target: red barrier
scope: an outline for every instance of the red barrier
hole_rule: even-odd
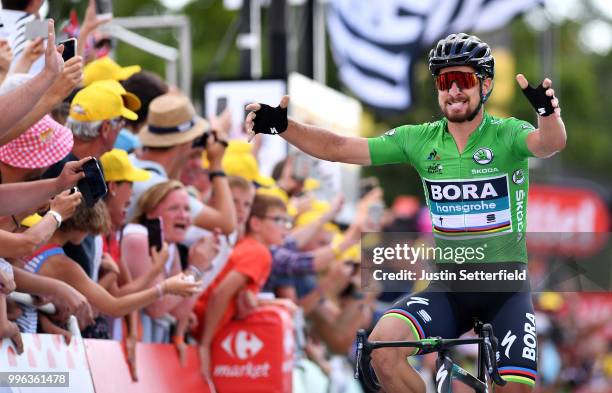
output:
[[[219,333],[213,342],[212,347],[213,379],[218,393],[238,393],[242,392],[255,393],[284,393],[291,392],[294,346],[294,335],[291,317],[285,310],[277,307],[266,307],[259,309],[244,320],[234,320]]]
[[[261,392],[270,393],[291,393],[294,344],[294,334],[291,318],[287,312],[277,307],[265,307],[258,310],[245,319],[231,322],[213,341],[212,348],[213,376],[217,393]],[[189,346],[186,368],[181,368],[175,346],[164,344],[138,344],[136,357],[138,381],[133,383],[121,344],[118,341],[87,339],[84,344],[96,393],[167,392],[191,392],[206,393],[210,391],[200,373],[198,353],[196,346]]]
[[[209,393],[209,388],[200,375],[197,349],[194,345],[189,347],[186,367],[182,368],[179,363],[178,356],[174,346],[165,344],[145,344],[141,343],[137,344],[136,362],[137,366],[138,382],[132,381],[127,362],[120,343],[112,340],[105,340],[85,339],[85,346],[96,393],[114,393],[145,392],[149,393],[164,392],[194,392]]]

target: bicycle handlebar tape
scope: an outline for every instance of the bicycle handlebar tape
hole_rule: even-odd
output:
[[[554,109],[552,105],[552,101],[553,97],[551,95],[550,97],[545,94],[546,88],[545,89],[541,83],[539,86],[535,88],[529,85],[524,89],[522,89],[522,92],[539,115],[545,117],[550,115],[554,113]]]
[[[253,122],[253,131],[257,134],[277,135],[285,131],[288,127],[287,108],[281,108],[280,105],[276,107],[272,107],[268,105],[260,103],[261,108],[256,111],[256,116]]]

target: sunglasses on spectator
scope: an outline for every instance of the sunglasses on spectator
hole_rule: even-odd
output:
[[[451,89],[453,83],[456,83],[459,89],[468,89],[473,87],[477,85],[478,81],[478,77],[476,73],[472,72],[450,71],[445,73],[440,74],[435,77],[435,84],[437,89],[441,91],[443,90],[447,91]]]
[[[274,221],[276,225],[285,227],[287,229],[291,229],[293,225],[292,220],[289,218],[282,216],[265,216],[261,218],[264,219],[269,219]]]
[[[122,128],[124,125],[125,127],[126,122],[124,118],[116,118],[114,119],[110,119],[109,122],[113,128]]]

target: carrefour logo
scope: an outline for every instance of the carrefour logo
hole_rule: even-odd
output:
[[[480,148],[474,153],[473,158],[475,162],[481,165],[485,165],[490,163],[493,159],[493,153],[490,148],[482,147],[484,148]]]
[[[231,333],[222,341],[221,346],[230,356],[243,360],[256,356],[259,351],[263,348],[263,342],[254,334],[244,330],[240,330],[235,333]]]

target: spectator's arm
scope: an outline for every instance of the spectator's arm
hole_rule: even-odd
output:
[[[86,298],[71,286],[60,280],[55,279],[32,273],[17,267],[13,267],[14,277],[18,291],[49,298],[56,307],[58,313],[59,319],[65,319],[70,315],[75,315],[79,321],[80,326],[84,327],[90,324],[93,320],[92,311]]]
[[[161,274],[163,265],[159,267],[154,264],[141,275],[133,279],[126,263],[126,259],[122,256],[119,263],[120,268],[119,285],[115,296],[121,296],[142,290],[152,285]]]
[[[146,276],[152,268],[153,263],[148,250],[148,239],[145,234],[135,233],[124,235],[121,245],[121,252],[122,258],[130,262],[129,267],[131,275],[135,280],[142,276]],[[179,296],[168,295],[160,298],[150,304],[146,309],[146,313],[152,318],[158,318],[174,308],[183,300]],[[162,274],[157,274],[154,279],[150,282],[150,285],[155,285],[163,281]],[[173,273],[180,273],[180,268],[172,266],[176,269]]]
[[[300,275],[311,274],[315,272],[313,261],[314,259],[313,254],[308,252],[301,252],[284,246],[276,248],[272,251],[273,260],[272,265],[272,274],[277,275]]]
[[[184,296],[194,294],[199,283],[191,283],[185,280],[183,276],[177,276],[166,279],[161,286],[149,289],[118,298],[114,297],[87,276],[84,271],[69,258],[64,255],[58,255],[50,258],[41,268],[40,274],[62,279],[74,287],[86,297],[94,307],[104,313],[114,317],[120,317],[144,307],[153,302],[160,296],[162,296],[166,293],[176,293]]]
[[[69,188],[75,185],[77,181],[85,176],[81,166],[92,157],[87,157],[79,161],[74,161],[66,163],[60,175],[56,178],[29,182],[9,183],[0,185],[0,215],[5,216],[25,212],[36,209],[47,204],[52,197]],[[69,198],[77,198],[80,202],[80,193],[75,193]]]
[[[209,348],[215,333],[222,318],[230,302],[236,293],[248,283],[249,278],[245,275],[235,271],[231,271],[212,292],[208,301],[207,305],[202,333],[201,346]]]
[[[333,246],[333,244],[319,248],[313,251],[314,260],[313,263],[315,271],[320,272],[328,268],[332,262],[340,257],[340,255],[352,246],[358,243],[360,239],[360,229],[356,226],[351,226],[347,231],[345,236],[339,244]]]
[[[57,105],[63,101],[81,81],[82,75],[83,61],[81,57],[77,56],[67,61],[61,75],[55,81],[38,101],[34,103],[29,107],[27,112],[20,116],[16,121],[1,129],[8,130],[0,135],[0,144],[5,144],[17,137],[47,114]],[[0,106],[1,104],[2,96],[0,96]]]
[[[311,314],[311,317],[315,323],[315,327],[318,334],[327,345],[330,351],[340,354],[346,354],[350,349],[357,331],[361,327],[362,321],[362,310],[364,306],[363,302],[358,300],[348,300],[347,304],[343,304],[342,311],[330,302],[327,302],[317,309],[315,313]]]
[[[28,74],[32,65],[45,51],[45,44],[42,38],[39,37],[27,43],[21,55],[13,66],[11,70],[12,73],[21,73]]]
[[[112,17],[108,17],[100,18],[96,15],[95,4],[95,0],[89,0],[85,15],[82,26],[79,31],[78,42],[78,47],[77,52],[79,56],[83,56],[89,35],[94,31],[101,25],[107,23],[112,20]]]
[[[8,41],[4,39],[0,39],[0,85],[4,81],[9,72],[11,64],[13,57],[12,51],[10,45]]]
[[[212,181],[212,195],[209,202],[210,208],[205,206],[201,213],[194,220],[195,225],[199,226],[205,229],[212,230],[217,227],[226,235],[234,231],[236,224],[236,217],[235,208],[229,184],[226,178],[221,176],[216,176]],[[210,165],[209,171],[222,171],[222,159],[226,148],[223,144],[216,141],[213,135],[209,135],[207,142],[207,148],[206,152]],[[220,140],[226,140],[226,134],[221,130],[217,130],[217,138]]]
[[[0,230],[0,255],[6,258],[22,257],[33,254],[40,246],[46,243],[56,230],[57,226],[57,222],[51,215],[47,214],[34,226],[22,233],[13,233]]]
[[[45,93],[61,73],[63,69],[64,63],[61,54],[62,48],[59,52],[54,45],[48,45],[45,51],[45,66],[42,71],[35,76],[26,83],[11,91],[5,94],[0,96],[0,106],[3,114],[0,118],[0,133],[3,135],[30,111]],[[50,20],[48,26],[48,42],[55,43],[54,21]]]
[[[40,273],[46,276],[62,280],[72,286],[80,292],[87,298],[91,305],[105,314],[115,317],[121,317],[146,305],[154,301],[158,296],[156,288],[151,288],[145,291],[119,298],[116,298],[111,295],[98,284],[94,282],[86,275],[84,271],[69,258],[63,255],[59,255],[50,258],[41,268]]]
[[[39,312],[38,321],[39,321],[40,331],[43,333],[62,335],[64,338],[66,344],[69,345],[71,341],[72,335],[69,331],[60,327],[53,322],[48,316],[41,312]]]
[[[317,234],[326,223],[332,221],[342,208],[344,201],[344,196],[341,194],[336,196],[332,202],[328,211],[323,214],[316,220],[306,225],[292,229],[291,236],[296,242],[298,248],[302,248],[306,244]]]

